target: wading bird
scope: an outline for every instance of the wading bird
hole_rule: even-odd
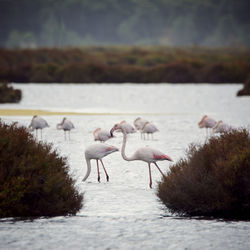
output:
[[[114,152],[118,151],[118,148],[105,144],[96,144],[89,146],[85,151],[85,157],[87,165],[87,172],[83,180],[84,181],[89,177],[91,170],[91,159],[92,159],[96,160],[97,164],[97,170],[98,178],[98,182],[100,182],[100,181],[99,162],[97,161],[100,161],[105,172],[107,181],[109,181],[109,177],[103,163],[102,158]]]
[[[163,153],[158,150],[147,147],[140,148],[131,156],[130,157],[126,156],[125,151],[127,136],[126,130],[122,127],[124,126],[120,124],[115,124],[113,128],[111,129],[111,133],[113,133],[113,131],[121,129],[121,130],[123,134],[123,141],[122,145],[121,154],[124,160],[129,161],[134,161],[138,160],[143,161],[148,163],[149,171],[149,178],[150,180],[149,185],[151,189],[152,187],[152,182],[151,167],[151,163],[154,163],[164,178],[165,176],[159,167],[156,162],[166,160],[170,161],[174,161],[170,157]]]
[[[216,122],[213,118],[209,117],[206,115],[204,115],[201,120],[198,124],[199,128],[206,128],[206,134],[208,137],[208,129],[212,129],[216,124]]]
[[[36,115],[34,116],[33,117],[29,126],[29,128],[32,130],[30,131],[34,131],[35,128],[36,132],[36,138],[38,133],[39,132],[37,132],[39,128],[41,131],[41,139],[42,137],[42,129],[48,127],[49,127],[49,126],[46,120],[41,117],[40,117]]]
[[[93,133],[94,137],[95,142],[96,141],[99,141],[104,142],[113,137],[113,134],[110,133],[110,131],[104,130],[100,128],[96,128],[98,129],[95,129]]]
[[[122,124],[124,128],[125,129],[127,134],[134,133],[137,131],[135,129],[131,124],[127,123],[124,119],[121,123],[120,121],[121,126]],[[121,132],[121,130],[118,131]]]
[[[65,117],[64,117],[61,123],[57,124],[56,128],[60,130],[61,129],[65,130],[64,131],[64,136],[65,140],[67,139],[66,137],[66,133],[68,130],[68,137],[70,141],[70,133],[71,129],[74,129],[75,128],[73,124],[70,120]]]
[[[220,121],[219,120],[213,128],[213,132],[216,133],[221,133],[230,132],[232,129],[233,128],[229,125],[225,123],[221,120]]]
[[[146,122],[141,130],[142,135],[143,134],[145,140],[145,134],[147,134],[147,138],[149,139],[149,134],[151,134],[151,139],[153,139],[153,133],[157,132],[158,131],[159,131],[157,127],[152,123],[148,122]]]
[[[144,126],[144,124],[148,122],[147,120],[140,118],[142,117],[137,117],[134,121],[134,125],[137,130],[140,131],[141,135],[141,140],[142,138],[142,131],[141,131]]]

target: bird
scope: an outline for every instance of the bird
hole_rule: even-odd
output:
[[[30,127],[31,131],[34,131],[35,128],[36,132],[36,136],[37,138],[38,129],[40,129],[41,131],[41,137],[42,139],[42,129],[48,127],[49,127],[49,126],[46,120],[39,116],[35,115],[34,115],[29,126],[29,129]]]
[[[162,175],[164,177],[166,177],[163,173],[159,167],[156,162],[158,161],[162,161],[167,160],[172,162],[173,161],[171,157],[167,155],[156,149],[155,149],[148,147],[144,147],[140,148],[131,156],[130,157],[126,156],[125,151],[126,144],[127,138],[127,134],[122,124],[115,124],[111,130],[111,132],[112,132],[120,128],[123,134],[123,140],[122,145],[121,154],[124,160],[129,161],[137,161],[135,160],[143,161],[148,163],[149,173],[149,187],[152,188],[152,183],[151,166],[152,162],[154,164]]]
[[[146,133],[149,139],[149,134],[151,134],[151,138],[153,139],[153,133],[157,132],[158,131],[159,131],[157,127],[152,123],[151,122],[148,122],[144,123],[144,125],[141,130],[141,132],[144,136]],[[145,135],[144,138],[145,140]]]
[[[140,117],[137,117],[134,121],[134,125],[137,130],[141,132],[141,140],[143,138],[142,133],[142,131],[141,131],[145,123],[148,122],[148,121]]]
[[[213,128],[216,124],[216,121],[212,118],[206,115],[204,115],[201,120],[198,124],[199,128],[206,128],[206,134],[208,137],[208,129],[209,129]]]
[[[225,123],[221,120],[217,122],[216,125],[212,128],[214,133],[221,133],[230,132],[232,129],[233,128],[229,125]]]
[[[113,146],[102,143],[98,144],[94,144],[89,146],[85,149],[85,157],[87,165],[87,171],[85,176],[82,181],[84,181],[89,177],[91,170],[91,159],[92,159],[96,160],[97,164],[98,183],[99,181],[100,183],[99,161],[100,161],[106,175],[107,182],[109,181],[109,177],[103,163],[102,158],[108,155],[117,151],[119,151],[119,149]]]
[[[127,134],[134,133],[136,132],[135,128],[130,124],[128,123],[124,120],[119,123],[122,124],[124,128],[125,129]],[[116,131],[121,132],[121,130],[118,130]]]
[[[110,131],[101,129],[102,128],[98,128],[96,129],[95,129],[93,133],[94,137],[94,140],[97,141],[104,142],[113,137],[113,134],[110,133]]]
[[[68,136],[70,141],[70,133],[71,129],[74,129],[75,128],[73,124],[68,118],[64,117],[61,123],[57,124],[56,128],[60,130],[61,129],[65,130],[64,131],[64,137],[66,141],[66,133],[68,130]]]

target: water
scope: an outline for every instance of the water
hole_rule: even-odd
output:
[[[126,151],[128,156],[141,146],[147,145],[159,149],[172,157],[176,161],[185,155],[185,151],[191,142],[204,142],[206,133],[197,127],[198,122],[205,113],[218,120],[221,119],[234,127],[249,126],[250,122],[250,97],[236,98],[236,92],[243,86],[239,85],[173,85],[169,84],[153,85],[114,85],[61,85],[57,84],[49,85],[20,84],[14,86],[23,90],[23,101],[19,104],[0,104],[0,109],[36,109],[60,111],[86,112],[90,115],[73,115],[69,117],[75,125],[76,129],[71,132],[71,141],[64,141],[63,132],[56,130],[56,124],[61,121],[63,115],[43,116],[51,126],[43,131],[43,141],[51,142],[61,155],[67,156],[70,167],[70,173],[76,180],[77,188],[84,193],[84,207],[76,216],[70,217],[41,218],[31,221],[17,221],[10,219],[0,219],[0,249],[178,249],[249,249],[250,222],[234,221],[227,221],[193,218],[181,218],[172,214],[161,204],[156,195],[157,183],[161,178],[160,174],[157,169],[152,167],[153,189],[149,188],[148,168],[144,162],[126,162],[121,157],[120,152],[113,153],[103,159],[110,178],[110,183],[106,182],[104,173],[101,168],[101,183],[97,182],[96,164],[92,161],[92,171],[86,183],[80,182],[86,171],[84,155],[84,148],[93,143],[93,130],[98,127],[109,129],[116,123],[125,120],[132,124],[135,118],[140,116],[153,122],[161,131],[154,135],[154,140],[141,140],[139,134],[129,135]],[[28,126],[31,120],[30,116],[5,116],[1,119],[7,122],[17,121],[23,125]],[[111,139],[107,143],[121,148],[122,135],[117,133],[115,138]],[[170,162],[160,162],[159,166],[165,172],[169,171]]]

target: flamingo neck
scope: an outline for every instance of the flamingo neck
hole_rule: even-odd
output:
[[[91,170],[91,166],[90,159],[86,158],[87,167],[87,171],[85,176],[82,181],[84,181],[89,177]]]
[[[132,161],[137,160],[135,156],[133,155],[130,157],[126,156],[125,151],[126,144],[127,138],[127,134],[125,130],[123,129],[125,128],[122,128],[123,138],[123,142],[121,152],[121,154],[124,160],[128,161]]]

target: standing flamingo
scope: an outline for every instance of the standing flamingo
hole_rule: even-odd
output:
[[[219,120],[213,128],[213,132],[216,133],[221,133],[230,132],[232,129],[233,128],[229,125],[225,123],[221,120],[220,121]]]
[[[207,116],[208,115],[204,115],[201,120],[198,124],[199,128],[206,128],[206,134],[208,137],[208,130],[210,127],[210,129],[214,127],[216,125],[216,121],[212,118]]]
[[[136,132],[135,128],[130,124],[128,123],[124,120],[120,122],[121,126],[122,124],[124,128],[125,129],[127,134],[134,133]],[[121,130],[120,131],[121,133]]]
[[[70,130],[75,128],[73,124],[70,120],[65,117],[64,117],[61,123],[57,124],[57,129],[63,129],[64,131],[64,137],[66,141],[66,133],[68,130],[68,136],[70,141]]]
[[[129,161],[133,161],[138,160],[143,161],[148,163],[149,171],[149,177],[150,181],[149,183],[149,187],[152,188],[152,182],[151,167],[151,163],[154,163],[164,178],[165,176],[159,167],[156,162],[166,160],[170,161],[174,161],[170,157],[163,153],[158,150],[147,147],[140,148],[131,156],[130,157],[126,156],[125,151],[127,136],[126,130],[124,129],[123,125],[119,124],[115,124],[113,128],[111,130],[112,134],[115,130],[121,129],[121,130],[123,134],[123,142],[121,152],[121,154],[124,160]]]
[[[110,131],[104,130],[100,128],[96,128],[98,129],[95,129],[93,133],[94,137],[95,142],[96,141],[99,141],[104,142],[113,137],[113,134],[110,133]]]
[[[159,131],[157,127],[152,123],[148,122],[146,122],[142,128],[141,131],[144,136],[146,133],[149,140],[149,134],[151,134],[151,138],[153,139],[153,133],[157,132],[158,131]],[[145,140],[145,135],[144,138]]]
[[[41,117],[40,117],[36,115],[34,116],[33,117],[29,126],[29,129],[30,127],[32,132],[35,128],[36,132],[36,138],[38,133],[39,132],[37,132],[39,128],[41,131],[41,139],[42,137],[42,129],[46,127],[50,127],[49,126],[46,120]]]
[[[101,163],[105,172],[107,181],[109,181],[109,177],[103,163],[102,158],[114,152],[118,151],[118,148],[105,144],[96,144],[89,146],[85,151],[85,157],[87,164],[87,172],[83,180],[84,181],[89,177],[91,170],[91,165],[90,161],[91,159],[95,159],[97,163],[98,183],[99,181],[100,183],[99,161],[98,163],[99,159]]]
[[[140,117],[137,117],[134,121],[134,125],[136,129],[140,131],[141,135],[141,140],[142,138],[142,131],[141,131],[144,126],[144,124],[148,122],[148,121]]]

